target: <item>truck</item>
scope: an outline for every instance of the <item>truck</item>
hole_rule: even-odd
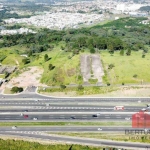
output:
[[[115,105],[114,110],[124,110],[124,106],[116,106]]]

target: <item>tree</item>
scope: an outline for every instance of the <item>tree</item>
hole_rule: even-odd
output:
[[[121,50],[120,53],[121,56],[124,56],[124,50]]]
[[[130,56],[131,54],[131,49],[128,49],[126,53],[127,56]]]
[[[15,86],[13,87],[12,87],[11,91],[14,93],[22,92],[24,90],[22,89],[24,88]]]
[[[27,64],[31,62],[30,61],[28,58],[23,58],[25,59],[22,59],[23,64]]]
[[[48,68],[49,66],[49,70],[52,70],[56,67],[51,64],[49,64]]]
[[[48,61],[49,58],[47,54],[44,55],[44,60],[45,62]]]
[[[95,49],[93,47],[91,48],[90,49],[90,53],[95,53]]]

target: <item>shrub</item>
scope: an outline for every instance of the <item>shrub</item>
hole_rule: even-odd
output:
[[[135,74],[133,76],[134,78],[138,78],[136,77],[139,75]]]
[[[60,85],[60,87],[61,89],[65,89],[67,87],[64,85]]]
[[[114,66],[115,68],[114,64],[109,64],[108,67],[108,69],[112,69]]]
[[[78,85],[77,89],[78,87],[78,90],[83,90],[85,88],[81,85]]]
[[[108,81],[107,86],[110,86],[110,83]]]
[[[15,86],[13,87],[12,87],[11,91],[14,93],[22,92],[24,90],[22,89],[24,88]]]

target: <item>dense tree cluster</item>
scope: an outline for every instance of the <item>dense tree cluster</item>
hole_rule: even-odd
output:
[[[61,49],[67,52],[68,51],[73,52],[73,55],[78,54],[79,54],[80,51],[84,51],[84,49],[89,49],[90,52],[93,53],[97,52],[99,50],[109,50],[110,53],[113,53],[115,51],[121,51],[119,55],[124,55],[124,50],[126,50],[126,55],[131,55],[131,50],[137,51],[141,49],[146,53],[148,50],[147,46],[150,46],[150,28],[148,25],[144,25],[140,23],[141,21],[147,19],[145,18],[121,18],[123,19],[116,20],[108,23],[104,25],[98,25],[90,28],[74,29],[70,29],[63,31],[59,31],[46,29],[42,29],[41,31],[36,34],[27,34],[5,35],[0,37],[0,38],[2,42],[0,42],[0,48],[4,47],[8,47],[16,45],[25,45],[29,50],[28,52],[30,56],[34,53],[39,53],[47,50],[51,50],[54,48],[53,44],[56,44],[63,40],[66,44],[66,45],[61,47]]]

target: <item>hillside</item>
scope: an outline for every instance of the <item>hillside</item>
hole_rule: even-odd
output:
[[[121,18],[123,19],[116,20],[103,25],[97,25],[90,28],[71,29],[60,31],[45,29],[41,29],[38,33],[34,34],[23,34],[9,35],[1,36],[0,43],[0,49],[1,63],[4,65],[14,65],[17,63],[13,60],[17,60],[19,63],[18,69],[20,70],[9,76],[9,79],[13,77],[18,76],[19,72],[22,72],[22,68],[27,68],[33,66],[37,66],[45,71],[41,76],[40,81],[44,84],[52,86],[56,86],[73,84],[77,85],[85,83],[85,78],[81,70],[81,61],[80,59],[82,55],[88,55],[95,54],[101,58],[104,75],[102,78],[102,83],[109,85],[141,83],[145,83],[150,82],[150,76],[148,72],[147,72],[150,61],[149,59],[150,55],[149,51],[150,49],[150,28],[149,24],[142,24],[141,22],[147,18]],[[95,78],[96,75],[92,69],[88,69],[88,73],[91,74],[87,81],[90,84],[96,84],[98,77]],[[26,57],[21,57],[22,53],[28,56]],[[144,70],[141,73],[141,68]],[[91,68],[90,66],[87,67]]]

